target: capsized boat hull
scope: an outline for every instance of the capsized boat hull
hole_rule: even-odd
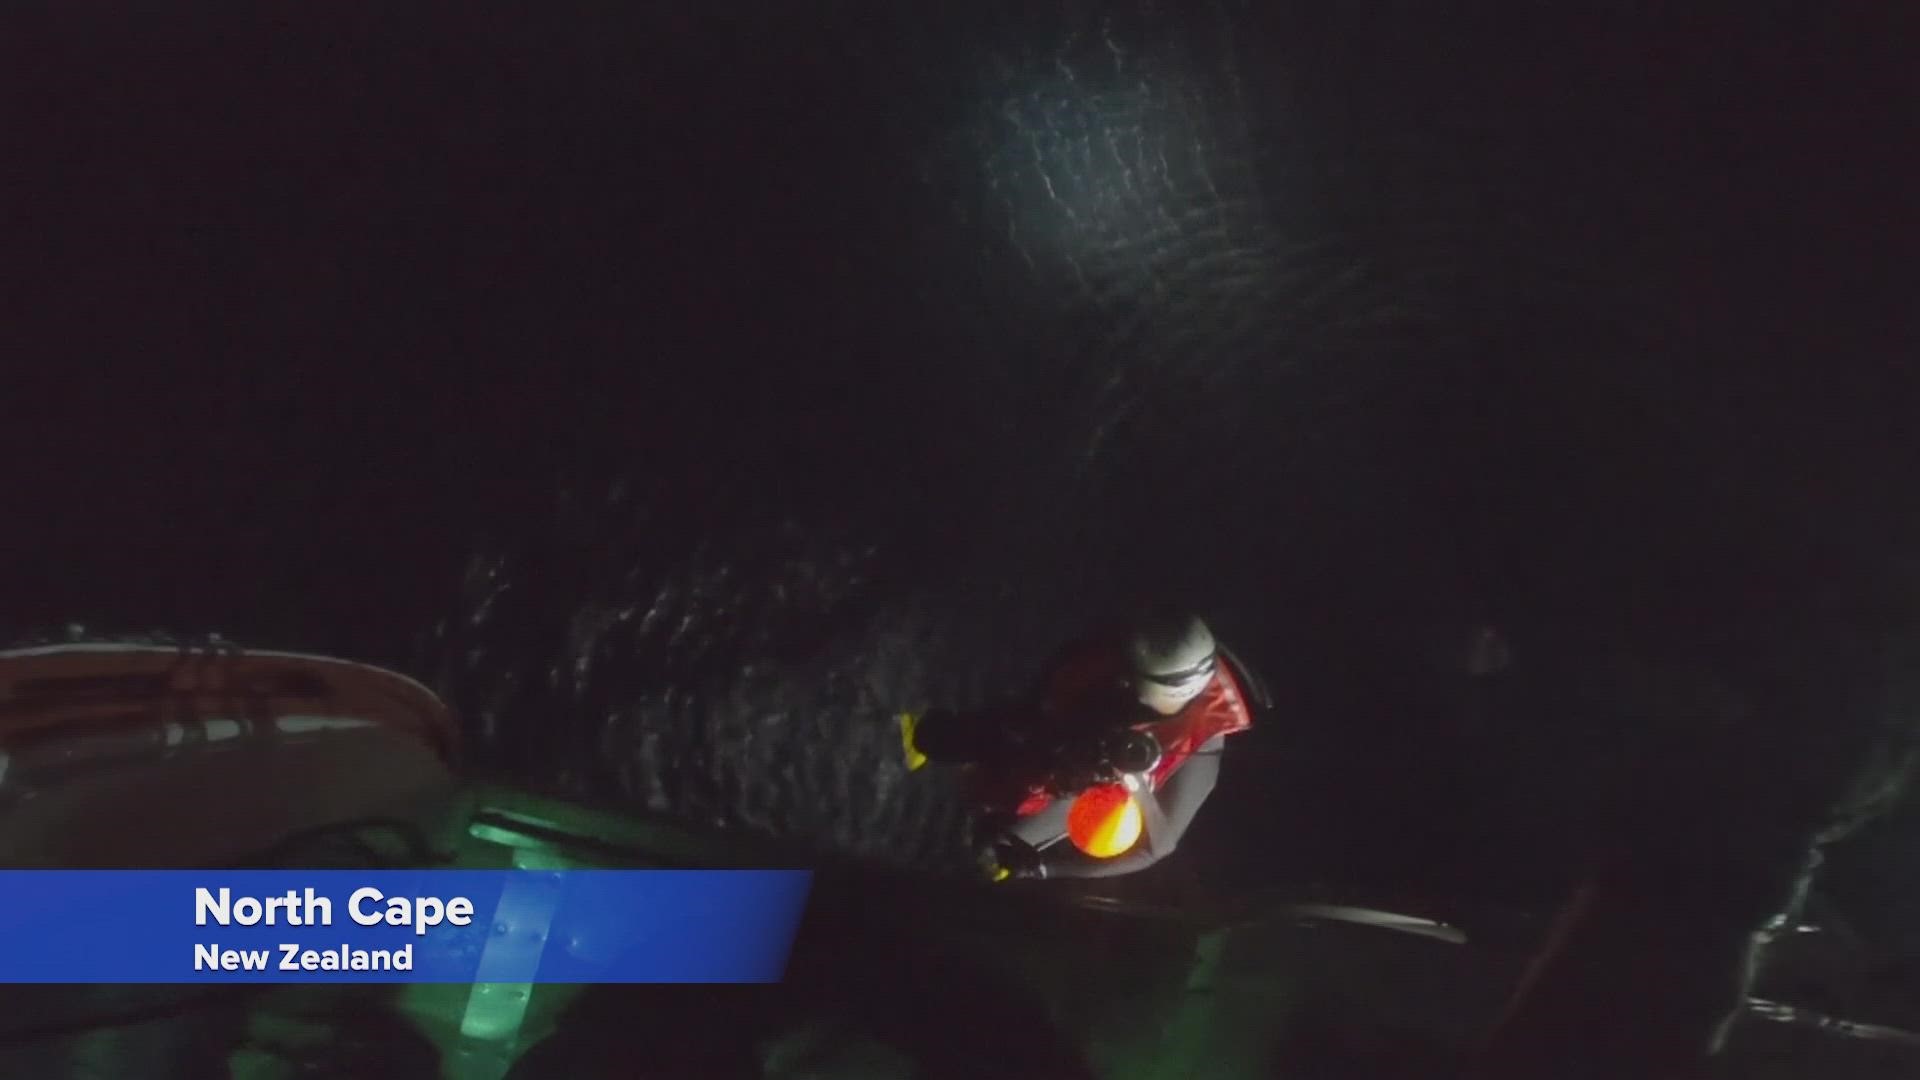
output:
[[[183,868],[240,864],[292,837],[352,821],[388,821],[428,843],[445,843],[463,819],[462,790],[453,768],[458,736],[451,714],[430,690],[405,676],[351,661],[292,653],[85,643],[0,651],[0,867]]]

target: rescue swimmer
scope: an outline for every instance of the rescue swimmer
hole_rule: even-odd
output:
[[[976,846],[984,874],[993,881],[1112,877],[1141,871],[1172,854],[1215,788],[1227,739],[1252,728],[1251,674],[1220,646],[1204,620],[1182,609],[1156,604],[1114,629],[1096,632],[1068,647],[1049,665],[1034,692],[1019,702],[968,713],[935,711],[898,717],[909,769],[931,762],[964,767],[978,827]]]

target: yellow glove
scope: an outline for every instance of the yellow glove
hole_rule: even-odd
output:
[[[927,756],[918,750],[914,742],[914,733],[920,718],[916,714],[908,712],[898,713],[896,719],[899,724],[906,767],[910,771],[916,771],[926,765],[928,761]]]
[[[1012,880],[1036,880],[1045,878],[1045,867],[1038,854],[1023,845],[1015,845],[1010,847],[995,846],[980,854],[979,863],[983,875],[989,883],[1002,883]]]
[[[1009,880],[1012,876],[1011,868],[1002,863],[996,850],[990,848],[978,853],[978,866],[983,879],[990,883],[999,883]]]

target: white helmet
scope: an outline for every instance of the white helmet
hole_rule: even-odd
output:
[[[1217,665],[1217,645],[1211,632],[1202,619],[1184,611],[1155,609],[1136,621],[1128,646],[1134,685],[1140,702],[1163,716],[1172,716],[1200,694],[1211,681]]]

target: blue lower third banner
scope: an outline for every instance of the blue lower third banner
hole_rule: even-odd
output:
[[[811,877],[806,871],[0,871],[0,983],[762,983],[780,980],[807,899]]]

